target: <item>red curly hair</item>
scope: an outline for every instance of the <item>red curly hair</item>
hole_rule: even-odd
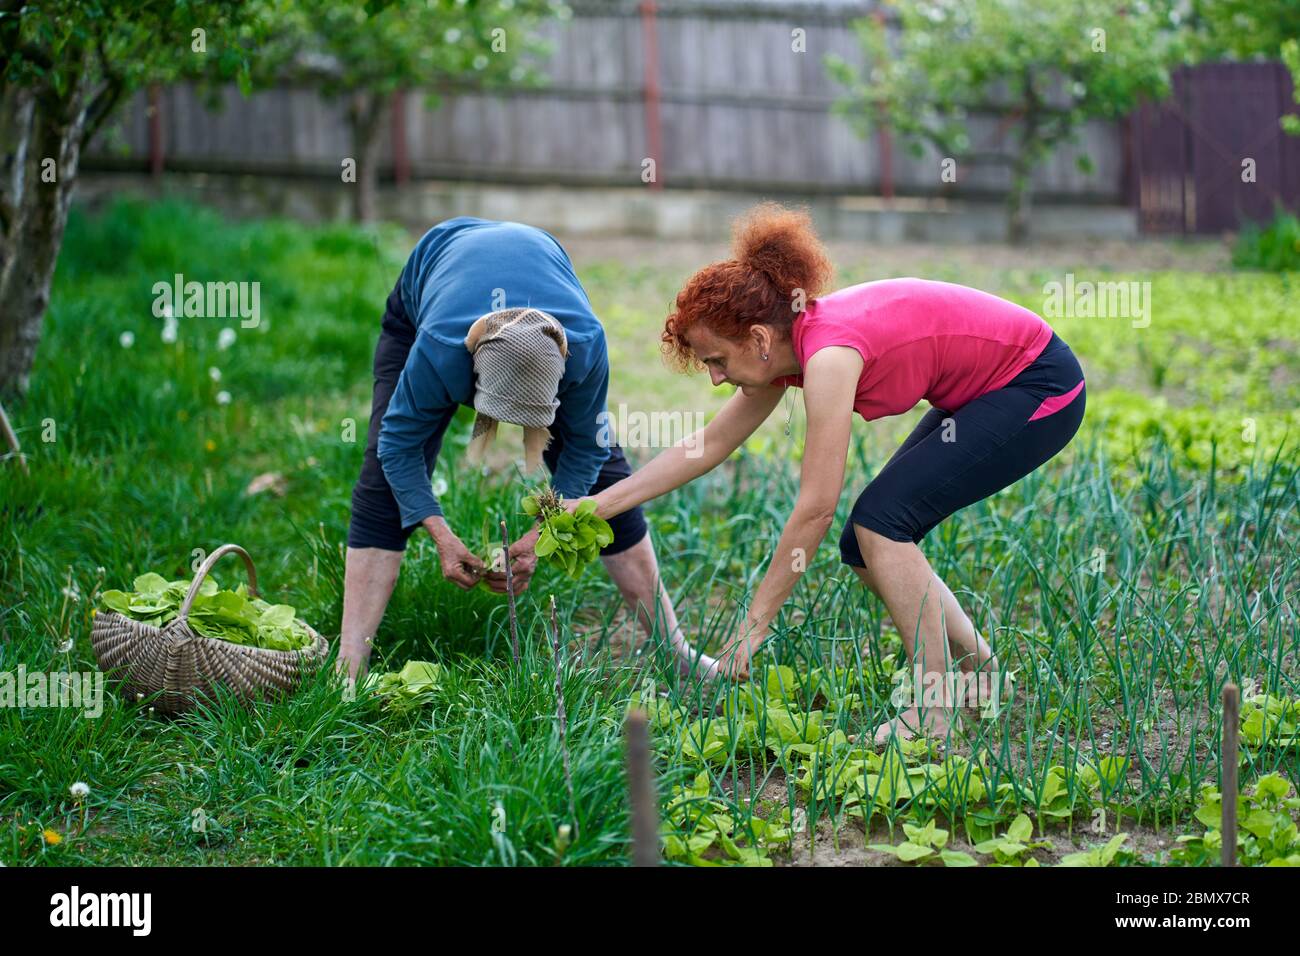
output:
[[[785,208],[774,203],[762,203],[737,220],[733,227],[733,258],[712,264],[695,273],[676,297],[676,309],[667,318],[661,338],[665,360],[680,371],[704,368],[684,337],[698,323],[725,339],[743,339],[754,324],[771,325],[788,337],[796,316],[795,294],[801,290],[803,305],[812,300],[827,287],[834,270],[806,211]]]

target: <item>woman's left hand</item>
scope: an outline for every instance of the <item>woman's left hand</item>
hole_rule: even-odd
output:
[[[752,656],[757,649],[758,642],[751,641],[746,632],[743,632],[725,645],[716,656],[719,668],[719,673],[735,681],[744,681],[749,679]]]

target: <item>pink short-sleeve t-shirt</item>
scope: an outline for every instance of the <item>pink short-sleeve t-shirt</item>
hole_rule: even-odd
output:
[[[853,407],[865,420],[905,413],[922,400],[951,413],[973,399],[1006,385],[1034,361],[1052,338],[1053,329],[1036,313],[992,294],[958,284],[915,278],[894,278],[855,285],[814,300],[796,320],[792,330],[793,347],[802,368],[818,350],[830,346],[854,347],[865,360]],[[803,386],[803,374],[778,378],[773,384]]]

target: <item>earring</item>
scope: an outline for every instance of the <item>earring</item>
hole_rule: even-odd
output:
[[[769,357],[767,353],[763,353],[761,357],[763,361],[768,361]]]

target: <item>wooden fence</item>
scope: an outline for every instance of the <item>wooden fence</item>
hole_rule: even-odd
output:
[[[571,21],[546,23],[542,31],[553,51],[541,67],[548,81],[543,89],[496,94],[460,91],[445,95],[433,110],[414,92],[397,99],[379,157],[385,179],[396,169],[415,178],[594,185],[641,185],[644,159],[655,156],[661,185],[793,192],[943,195],[959,188],[939,181],[939,157],[928,152],[919,160],[885,137],[861,138],[829,108],[844,93],[828,75],[823,57],[833,53],[859,65],[864,58],[852,24],[876,9],[872,2],[788,3],[659,2],[652,18],[642,4],[620,0],[574,2]],[[212,112],[189,86],[177,86],[156,92],[153,156],[169,169],[264,174],[338,176],[342,159],[352,154],[340,107],[305,89],[274,89],[243,98],[234,88],[222,92],[220,109]],[[1081,147],[1061,149],[1034,177],[1039,197],[1095,202],[1123,202],[1127,187],[1120,125],[1098,121],[1085,128]],[[126,105],[119,123],[93,144],[85,159],[89,168],[145,168],[151,160],[151,127],[146,93]],[[964,168],[959,194],[964,197],[1001,195],[1009,179],[1002,167]],[[1010,146],[1010,133],[992,116],[972,120],[972,140],[982,150]],[[1083,174],[1074,162],[1079,151],[1088,153],[1097,168]],[[794,30],[802,30],[805,52],[794,51]]]
[[[1290,74],[1280,62],[1216,63],[1181,69],[1174,73],[1172,94],[1163,104],[1142,106],[1133,116],[1133,199],[1139,210],[1139,227],[1145,232],[1210,233],[1237,229],[1243,220],[1270,221],[1275,205],[1300,210],[1300,137],[1284,134],[1278,119],[1285,113],[1297,114]]]

